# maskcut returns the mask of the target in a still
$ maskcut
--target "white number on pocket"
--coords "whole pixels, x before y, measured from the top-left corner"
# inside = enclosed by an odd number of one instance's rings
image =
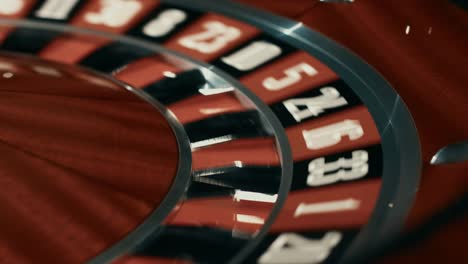
[[[351,141],[356,140],[360,138],[364,135],[364,131],[358,120],[345,120],[344,121],[323,127],[310,130],[304,130],[303,135],[308,149],[315,150],[324,148],[332,146],[337,144],[341,141],[343,136],[348,136]]]
[[[310,65],[306,63],[301,63],[297,65],[287,69],[284,72],[286,76],[278,80],[272,77],[269,77],[263,81],[263,85],[267,90],[274,91],[281,90],[299,82],[302,80],[302,73],[308,76],[314,76],[318,74],[318,72],[315,68]]]
[[[314,264],[323,262],[327,259],[334,247],[338,245],[342,239],[342,233],[333,231],[325,234],[322,239],[308,239],[294,233],[285,233],[279,236],[268,249],[260,258],[258,262],[261,264],[282,264],[286,263],[293,264],[300,264],[309,263]]]
[[[138,13],[143,7],[139,1],[133,0],[101,0],[101,8],[98,12],[94,12],[88,13],[85,17],[85,19],[88,23],[102,25],[110,27],[120,27],[124,26],[130,22]]]
[[[204,24],[205,31],[203,32],[181,38],[178,42],[181,45],[187,48],[195,50],[205,54],[208,54],[217,52],[223,48],[228,44],[241,36],[241,31],[237,28],[225,25],[224,23],[217,21],[211,21]]]
[[[267,42],[261,41],[256,41],[243,49],[227,57],[222,58],[223,62],[241,71],[248,71],[253,69],[273,59],[281,54],[282,52],[281,48],[273,44]]]
[[[334,162],[326,163],[324,158],[318,158],[310,162],[308,167],[309,173],[307,180],[307,184],[310,186],[319,186],[332,184],[341,181],[347,181],[361,178],[368,174],[369,170],[368,159],[369,161],[368,152],[364,150],[352,151],[352,159],[341,158]],[[332,171],[334,173],[325,174]]]
[[[349,104],[340,94],[335,88],[331,87],[326,87],[321,89],[320,90],[322,95],[316,97],[308,98],[304,98],[290,99],[283,102],[283,104],[297,122],[301,122],[303,120],[313,116],[317,116],[325,111],[325,110],[342,106]],[[300,107],[303,108],[301,111]]]
[[[152,20],[144,26],[143,31],[147,36],[154,37],[162,37],[166,35],[172,31],[179,24],[185,21],[187,17],[186,13],[180,10],[176,9],[170,9],[163,12],[156,18]]]

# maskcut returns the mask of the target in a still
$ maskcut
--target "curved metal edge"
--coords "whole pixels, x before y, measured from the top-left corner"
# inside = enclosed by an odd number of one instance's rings
[[[431,165],[437,165],[453,163],[460,163],[468,161],[468,140],[456,143],[447,145],[442,148],[432,157],[431,161]]]
[[[363,248],[374,248],[394,238],[401,230],[407,215],[413,204],[419,184],[422,169],[421,148],[417,131],[409,110],[393,88],[373,67],[366,63],[351,51],[332,40],[300,23],[263,11],[237,3],[226,1],[194,0],[188,5],[187,1],[179,0],[164,0],[167,2],[203,11],[214,11],[244,21],[260,28],[266,32],[298,48],[309,52],[336,72],[341,78],[345,80],[363,101],[368,108],[375,121],[382,138],[384,165],[382,189],[373,213],[369,222],[361,231],[341,260],[352,259],[356,256],[363,253]],[[249,255],[254,250],[254,246],[249,246],[240,252],[233,263],[239,263]]]
[[[66,31],[70,33],[98,35],[109,39],[143,47],[158,53],[166,53],[181,58],[213,72],[234,86],[253,103],[272,130],[276,139],[276,143],[282,168],[282,172],[277,201],[260,231],[255,234],[255,238],[246,246],[247,252],[253,250],[267,234],[269,229],[278,215],[285,202],[292,183],[292,177],[293,167],[292,154],[288,138],[281,123],[268,106],[249,89],[245,87],[236,79],[206,63],[195,60],[181,53],[169,50],[150,42],[136,38],[98,31],[74,27],[69,25],[55,24],[25,20],[0,19],[0,25],[13,25],[45,29],[53,31]],[[184,177],[176,178],[166,197],[156,210],[141,225],[122,240],[112,247],[87,262],[89,264],[110,263],[126,252],[131,253],[131,249],[144,242],[150,235],[154,235],[158,230],[159,226],[167,215],[177,204],[190,185],[190,181],[184,183]],[[158,108],[171,124],[176,137],[182,139],[179,151],[179,160],[184,159],[185,153],[191,153],[190,143],[182,124],[179,123],[174,115],[148,95],[137,90],[132,91]],[[191,154],[190,159],[186,164],[190,163],[189,169],[179,162],[178,175],[191,174]],[[241,258],[236,257],[233,263],[239,262],[248,255],[240,254]],[[133,89],[127,85],[127,89]]]
[[[174,114],[167,109],[153,98],[141,91],[125,85],[127,89],[155,107],[167,120],[177,140],[179,153],[178,158],[178,166],[176,176],[173,181],[172,185],[162,201],[152,213],[135,229],[128,234],[120,241],[87,262],[89,264],[93,264],[110,263],[114,260],[122,256],[126,253],[131,253],[137,246],[141,244],[151,235],[152,235],[162,228],[161,224],[180,201],[190,185],[191,181],[192,165],[192,159],[190,143],[188,136],[185,132],[183,125],[177,119]]]
[[[82,70],[93,74],[118,85],[144,101],[152,105],[168,122],[177,141],[178,149],[178,165],[176,175],[165,197],[155,210],[135,229],[114,245],[91,259],[86,263],[94,264],[109,263],[113,260],[121,256],[125,252],[129,252],[144,241],[149,236],[146,234],[154,234],[163,221],[177,204],[188,189],[191,179],[192,158],[189,138],[182,125],[173,114],[160,103],[145,93],[130,86],[106,74],[78,65],[74,65]],[[23,57],[33,57],[32,55],[13,52],[8,53]],[[2,21],[0,19],[0,26]]]

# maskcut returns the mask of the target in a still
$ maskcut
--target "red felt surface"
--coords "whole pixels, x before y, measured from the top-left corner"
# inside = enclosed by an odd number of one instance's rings
[[[2,67],[0,74],[0,117],[2,121],[0,128],[0,185],[2,189],[0,196],[0,263],[34,263],[39,260],[43,263],[81,263],[113,245],[136,227],[157,207],[168,191],[176,174],[178,161],[178,146],[171,128],[163,116],[153,107],[114,83],[73,67],[41,62],[37,60],[6,56],[0,56]]]

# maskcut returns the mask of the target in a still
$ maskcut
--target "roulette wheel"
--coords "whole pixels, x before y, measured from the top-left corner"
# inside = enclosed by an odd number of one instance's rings
[[[0,0],[0,76],[1,108],[0,147],[2,151],[0,178],[4,190],[0,199],[0,263],[118,263],[125,264],[170,263],[352,263],[368,261],[401,262],[427,257],[428,250],[442,250],[436,241],[450,241],[458,254],[445,249],[444,259],[466,260],[461,235],[466,228],[466,190],[467,128],[466,56],[468,20],[465,1],[432,0],[430,4],[407,0],[404,4],[390,1],[292,1],[129,0]],[[414,255],[401,256],[401,245],[409,246]]]

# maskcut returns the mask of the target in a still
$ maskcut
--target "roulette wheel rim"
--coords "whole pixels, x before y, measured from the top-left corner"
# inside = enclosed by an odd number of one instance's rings
[[[382,135],[388,133],[390,127],[398,128],[393,140],[381,141],[387,152],[384,158],[387,164],[396,162],[400,171],[395,174],[392,167],[386,166],[383,173],[384,185],[397,187],[399,193],[407,195],[395,196],[394,192],[385,188],[382,190],[371,220],[350,248],[364,247],[364,236],[381,232],[381,237],[386,237],[383,244],[391,240],[401,229],[406,215],[409,210],[416,195],[422,168],[419,138],[412,118],[406,106],[394,89],[378,72],[349,50],[317,32],[300,23],[259,10],[229,1],[216,3],[200,0],[196,0],[196,9],[212,11],[227,15],[256,26],[277,37],[314,55],[322,61],[328,62],[327,66],[331,67],[330,62],[334,60],[333,64],[341,64],[342,70],[332,67],[341,77],[348,81],[352,80],[350,85],[364,101],[365,105],[369,107],[369,102],[379,101],[380,106],[370,111],[377,124],[379,131]],[[231,262],[239,263],[249,255],[267,232],[274,219],[271,218],[257,238]],[[385,224],[378,217],[389,207],[393,208],[394,204],[400,204],[399,210],[392,210]],[[358,256],[351,250],[343,257],[352,259]],[[277,207],[272,213],[272,217],[279,215],[280,207]],[[183,5],[185,1],[172,0],[167,2]],[[391,151],[394,153],[398,152],[400,156],[387,154]],[[365,247],[370,248],[374,246],[367,242]],[[390,175],[399,175],[400,179],[395,179]],[[353,65],[352,69],[347,65]],[[385,113],[381,110],[385,108]]]
[[[342,71],[332,68],[345,80],[358,78],[362,80],[354,80],[354,85],[350,84],[353,90],[357,92],[367,107],[369,102],[380,100],[381,106],[375,109],[385,109],[385,114],[380,111],[370,111],[374,118],[382,135],[386,133],[388,126],[398,127],[394,141],[382,141],[383,147],[389,149],[396,146],[395,142],[399,142],[398,147],[401,156],[385,157],[386,163],[391,159],[401,164],[401,171],[395,175],[400,175],[400,179],[393,179],[389,185],[398,184],[401,192],[408,195],[397,197],[386,197],[385,186],[381,192],[379,200],[375,208],[371,221],[361,232],[361,237],[357,238],[354,244],[343,259],[352,259],[359,257],[352,252],[352,249],[360,246],[366,236],[373,236],[380,230],[380,237],[386,237],[384,244],[394,238],[402,227],[405,218],[411,207],[416,194],[420,179],[422,163],[419,139],[414,122],[405,104],[388,82],[375,70],[352,52],[321,34],[298,22],[248,7],[232,2],[227,2],[219,6],[213,5],[208,1],[196,1],[199,8],[229,15],[257,26],[272,34],[284,33],[276,36],[302,48],[320,59],[320,61],[335,60],[335,64],[342,64],[346,70]],[[398,210],[392,210],[391,216],[386,216],[392,220],[380,221],[378,215],[389,206],[393,208],[394,204],[405,204]],[[239,263],[254,250],[255,242],[234,260]],[[384,181],[392,178],[385,176],[394,174],[384,169]],[[367,242],[365,246],[372,249],[372,245]],[[353,65],[354,69],[350,69],[346,64]],[[382,126],[378,121],[382,121],[386,125]],[[183,0],[174,2],[182,4]],[[261,238],[256,242],[259,243]]]
[[[301,24],[263,12],[255,10],[230,2],[195,1],[195,7],[183,1],[174,0],[165,2],[204,11],[209,11],[219,13],[251,24],[303,51],[307,52],[326,64],[351,86],[369,109],[382,137],[382,143],[384,155],[383,184],[376,207],[371,216],[371,220],[353,243],[345,258],[354,256],[353,248],[361,249],[366,246],[370,246],[369,238],[381,237],[380,242],[388,239],[400,229],[403,219],[410,207],[415,194],[421,169],[420,147],[417,133],[410,115],[404,103],[390,85],[367,64],[347,50],[322,35],[311,30]],[[232,262],[239,262],[249,255],[266,235],[280,211],[291,183],[291,178],[282,177],[278,201],[262,229],[249,245],[240,252]],[[268,115],[271,123],[279,131],[280,123],[265,103],[251,91],[232,77],[216,69],[212,69],[213,72],[227,80],[249,97],[264,114]],[[284,132],[277,132],[276,136],[283,156],[283,175],[292,173],[292,160],[289,148],[289,144]],[[106,254],[114,255],[114,251],[97,257],[90,263],[98,263],[112,258]],[[99,33],[112,38],[130,40],[134,37],[119,36],[105,33]],[[174,53],[190,61],[194,61],[206,67],[210,66],[179,53]],[[173,202],[178,199],[180,195],[165,197]],[[71,31],[76,31],[68,26],[54,26],[50,28],[66,28]],[[76,29],[77,32],[93,32],[88,30]],[[163,206],[167,211],[171,209],[171,205]],[[31,22],[19,22],[26,25]],[[138,43],[145,42],[138,39]],[[147,46],[154,47],[154,43]],[[138,233],[146,231],[138,230]]]

